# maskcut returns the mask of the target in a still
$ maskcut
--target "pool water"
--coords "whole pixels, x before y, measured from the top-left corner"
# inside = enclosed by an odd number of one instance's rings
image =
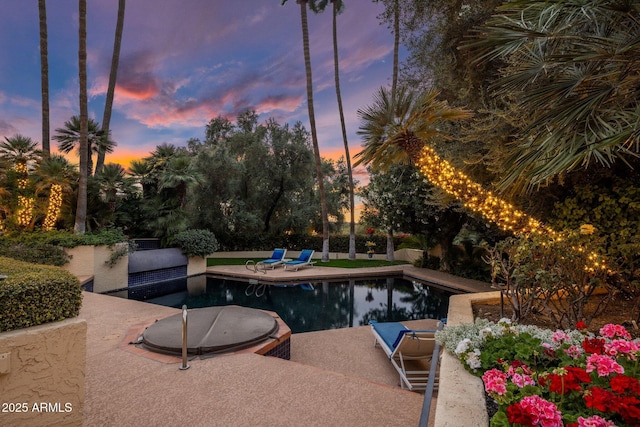
[[[171,293],[161,296],[148,297],[149,293],[134,295],[129,290],[129,297],[160,305],[181,308],[184,304],[189,308],[196,308],[226,305],[235,305],[277,312],[294,333],[367,325],[370,320],[383,321],[397,321],[428,318],[444,318],[447,314],[449,299],[452,293],[417,282],[398,278],[356,280],[337,282],[316,282],[293,285],[266,285],[200,276],[162,285],[163,289],[169,289]]]

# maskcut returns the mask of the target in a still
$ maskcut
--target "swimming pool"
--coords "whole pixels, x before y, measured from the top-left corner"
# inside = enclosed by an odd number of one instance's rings
[[[439,319],[447,316],[449,298],[452,293],[417,282],[398,278],[345,280],[337,282],[310,282],[294,285],[266,285],[261,293],[260,284],[201,276],[162,283],[161,288],[172,292],[161,296],[140,292],[136,294],[130,290],[128,297],[160,305],[181,308],[183,304],[190,308],[230,305],[235,305],[277,312],[294,333],[367,325],[370,320],[385,321],[399,321],[412,319],[433,318]]]

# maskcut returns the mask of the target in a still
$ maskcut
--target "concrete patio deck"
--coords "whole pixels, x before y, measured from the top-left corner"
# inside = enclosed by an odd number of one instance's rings
[[[83,426],[151,426],[174,425],[207,426],[409,426],[418,424],[423,402],[422,394],[401,390],[398,386],[398,376],[381,349],[375,348],[369,326],[296,334],[291,336],[291,361],[245,353],[190,360],[190,369],[181,371],[179,361],[127,351],[132,330],[144,331],[144,325],[176,313],[178,309],[85,292],[80,317],[87,321],[87,359]],[[344,277],[357,272],[334,271],[324,267],[303,269],[298,272],[278,271],[265,274],[246,272],[279,281],[278,274],[285,274],[288,278],[298,281],[335,274]],[[464,292],[489,290],[488,284],[470,281],[462,284]],[[420,320],[408,324],[416,328],[433,328],[436,320]],[[220,267],[210,268],[208,274],[222,274]],[[388,274],[376,268],[375,274]],[[240,274],[238,267],[231,273]],[[436,408],[432,405],[432,419]]]

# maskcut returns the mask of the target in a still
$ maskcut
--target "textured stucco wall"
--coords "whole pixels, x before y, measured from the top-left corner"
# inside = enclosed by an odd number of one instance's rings
[[[434,423],[434,427],[457,427],[461,426],[474,427],[487,427],[489,420],[485,404],[484,387],[481,379],[468,373],[456,356],[445,350],[442,357],[436,411]],[[447,325],[456,326],[474,322],[472,303],[482,301],[493,301],[499,298],[499,292],[480,293],[456,295],[450,298]]]
[[[0,374],[0,426],[82,426],[82,420],[85,389],[86,353],[86,336],[87,326],[84,320],[76,318],[23,329],[0,333],[0,372],[9,368],[9,373]],[[3,361],[1,356],[9,353]]]
[[[108,246],[81,246],[74,248],[66,249],[67,253],[73,256],[70,262],[62,267],[82,280],[83,278],[94,277],[94,292],[104,292],[127,287],[128,283],[128,256],[121,256],[113,267],[106,262],[110,259],[112,251]],[[126,243],[122,243],[118,245],[126,245]]]

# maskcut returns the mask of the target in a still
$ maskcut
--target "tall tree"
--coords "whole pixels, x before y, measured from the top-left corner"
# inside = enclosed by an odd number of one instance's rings
[[[47,30],[46,7],[46,0],[38,0],[40,35],[40,49],[41,71],[42,115],[42,152],[44,156],[49,156],[50,152],[50,135],[49,87],[48,64],[48,37]]]
[[[426,142],[437,137],[442,138],[446,136],[441,126],[442,122],[453,121],[470,117],[471,113],[462,109],[450,108],[446,102],[437,100],[438,92],[433,91],[420,94],[415,93],[403,87],[399,88],[394,96],[389,90],[383,87],[379,90],[374,99],[374,103],[362,110],[358,110],[361,124],[358,134],[363,136],[365,143],[364,149],[354,157],[359,157],[355,164],[370,164],[372,168],[386,170],[393,164],[416,164]],[[394,228],[387,228],[387,260],[393,260],[393,246],[392,237]]]
[[[112,152],[116,143],[109,138],[109,135],[105,135],[98,122],[92,119],[87,119],[87,170],[88,176],[93,175],[93,154],[99,153],[100,151],[109,153]],[[80,120],[79,116],[72,116],[69,120],[64,122],[64,127],[55,129],[56,134],[52,137],[61,144],[59,144],[59,150],[65,153],[69,153],[74,149],[80,150]]]
[[[108,136],[110,133],[110,123],[118,69],[121,44],[124,24],[126,0],[119,0],[118,7],[117,21],[115,35],[114,46],[111,65],[109,79],[102,124],[103,135]],[[96,173],[100,172],[104,164],[106,149],[99,149],[96,164]]]
[[[341,94],[339,72],[338,36],[337,33],[337,15],[343,11],[345,6],[343,0],[321,0],[317,3],[310,3],[314,12],[323,11],[329,2],[332,4],[332,27],[333,45],[335,86],[342,134],[345,151],[345,157],[349,182],[349,206],[350,214],[349,253],[348,257],[352,260],[356,258],[355,225],[355,188],[347,135]]]
[[[328,211],[322,171],[322,162],[320,154],[316,128],[315,116],[313,98],[313,93],[312,72],[310,54],[308,25],[307,14],[307,6],[308,0],[296,0],[300,7],[304,57],[306,77],[307,101],[313,147],[316,165],[316,173],[318,184],[321,205],[322,229],[322,238],[323,242],[322,249],[322,261],[329,261],[329,232]],[[282,0],[281,6],[285,4],[288,0]]]
[[[79,48],[78,52],[79,68],[79,92],[80,122],[79,145],[80,160],[79,161],[79,181],[77,203],[74,230],[75,234],[84,234],[86,230],[87,206],[88,160],[88,110],[87,87],[87,69],[86,62],[87,58],[86,41],[86,16],[87,12],[86,5],[86,0],[79,0]]]

